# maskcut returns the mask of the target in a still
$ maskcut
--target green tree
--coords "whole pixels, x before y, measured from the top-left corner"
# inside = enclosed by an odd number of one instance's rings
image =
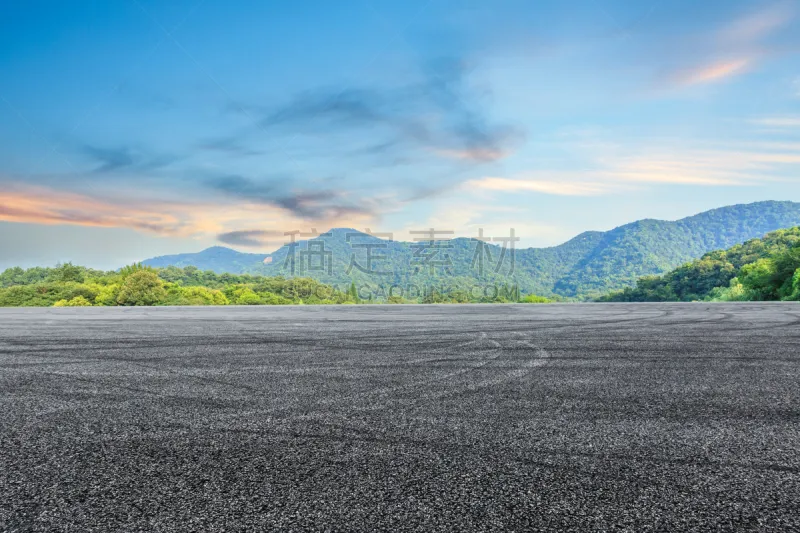
[[[754,299],[761,300],[770,300],[775,298],[775,284],[777,273],[776,263],[771,258],[762,258],[755,262],[743,266],[738,277],[742,284],[752,295]]]
[[[119,297],[120,286],[116,284],[110,284],[101,287],[95,299],[95,304],[103,306],[113,306],[117,305],[118,295]]]
[[[360,301],[356,285],[354,281],[352,281],[347,293],[350,300],[356,303]]]
[[[800,267],[794,273],[792,279],[792,291],[790,295],[785,299],[789,300],[796,301],[800,300]]]
[[[227,305],[229,302],[226,296],[221,291],[200,286],[194,286],[192,287],[185,287],[180,289],[181,294],[186,301],[186,305]]]
[[[117,304],[127,306],[146,306],[159,304],[166,295],[166,292],[163,286],[163,282],[156,273],[148,270],[140,269],[126,276],[124,283],[121,285],[117,300]]]
[[[57,266],[53,269],[52,276],[52,280],[60,282],[73,282],[82,283],[84,280],[84,269],[69,262]]]
[[[237,305],[259,305],[262,303],[261,299],[258,294],[248,287],[244,287],[234,292],[235,299],[234,299],[233,303]]]
[[[135,264],[128,265],[120,269],[119,272],[120,276],[124,279],[133,274],[144,271],[154,273],[157,271],[154,268],[144,265],[141,263],[133,263]]]

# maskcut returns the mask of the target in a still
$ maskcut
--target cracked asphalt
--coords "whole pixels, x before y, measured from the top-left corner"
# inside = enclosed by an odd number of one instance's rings
[[[0,309],[0,530],[8,531],[799,531],[800,527],[800,305],[794,303],[694,304],[454,305],[36,309]]]

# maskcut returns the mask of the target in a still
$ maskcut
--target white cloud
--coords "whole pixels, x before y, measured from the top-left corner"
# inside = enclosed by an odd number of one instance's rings
[[[800,168],[800,144],[792,142],[765,141],[718,144],[699,141],[685,142],[678,140],[661,139],[656,143],[626,143],[613,150],[588,152],[580,146],[570,146],[577,160],[588,160],[581,170],[557,171],[531,169],[526,173],[507,177],[487,176],[465,182],[463,189],[478,197],[485,197],[488,192],[508,197],[534,194],[564,196],[590,196],[605,195],[663,185],[728,187],[755,186],[792,179]],[[795,125],[800,126],[800,117],[770,120],[770,124]]]
[[[752,122],[757,125],[775,128],[795,128],[800,127],[800,115],[788,115],[784,116],[780,116],[766,117],[755,119]]]

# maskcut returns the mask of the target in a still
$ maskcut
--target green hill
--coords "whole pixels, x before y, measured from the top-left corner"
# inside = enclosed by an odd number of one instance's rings
[[[214,246],[197,253],[191,254],[180,254],[161,256],[146,260],[144,264],[157,268],[172,266],[181,267],[194,266],[202,270],[209,270],[219,273],[246,273],[265,258],[264,254],[244,253],[222,246]]]
[[[761,239],[753,239],[725,250],[718,250],[705,254],[699,259],[683,265],[661,276],[644,277],[637,281],[636,286],[603,296],[598,300],[612,302],[649,301],[739,300],[800,300],[800,226],[769,233]]]

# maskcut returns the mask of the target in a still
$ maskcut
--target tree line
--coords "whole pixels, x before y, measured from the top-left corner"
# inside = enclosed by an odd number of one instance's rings
[[[504,287],[495,291],[477,290],[468,284],[471,280],[450,280],[448,285],[431,286],[430,290],[395,294],[375,291],[371,288],[357,287],[354,281],[349,287],[338,288],[307,277],[288,277],[206,272],[192,266],[157,268],[136,264],[125,267],[117,271],[102,271],[66,263],[54,267],[10,268],[0,274],[0,307],[42,306],[66,307],[105,306],[251,305],[324,304],[396,303],[456,303],[479,302],[493,303],[512,302],[545,303],[551,300],[534,295],[521,295],[517,287]]]

